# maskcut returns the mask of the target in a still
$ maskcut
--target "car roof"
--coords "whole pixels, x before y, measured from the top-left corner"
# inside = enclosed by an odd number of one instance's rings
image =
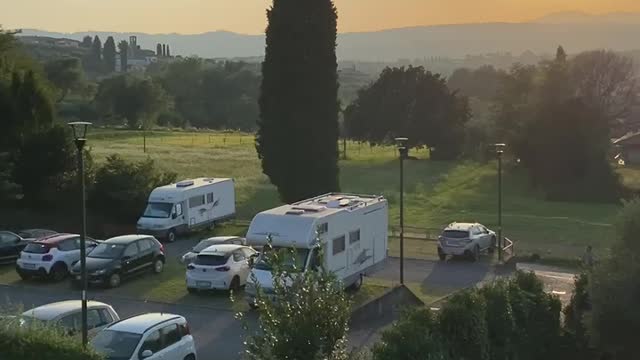
[[[146,313],[121,320],[108,326],[108,329],[116,331],[130,332],[131,333],[142,334],[149,329],[161,323],[183,318],[182,316],[168,313]]]
[[[213,245],[206,248],[202,251],[201,250],[200,255],[215,254],[227,254],[242,248],[243,248],[247,247],[243,245],[231,244],[219,244],[217,245]]]
[[[202,240],[201,242],[207,241],[210,242],[222,242],[234,239],[242,238],[239,236],[219,236],[217,237],[213,237]]]
[[[471,228],[480,224],[476,223],[459,223],[455,222],[450,224],[444,229],[447,230],[452,230],[467,231],[471,229]]]
[[[128,244],[138,240],[143,239],[152,238],[152,236],[148,235],[125,235],[121,236],[115,237],[105,240],[104,243],[111,244]]]
[[[76,234],[72,234],[65,233],[61,234],[57,234],[45,237],[37,240],[36,242],[39,243],[52,244],[56,244],[62,241],[72,238],[78,237],[81,235]]]
[[[31,317],[45,321],[53,320],[60,315],[77,310],[80,310],[82,306],[82,300],[68,300],[66,301],[57,302],[44,305],[26,311],[21,315]],[[90,308],[97,307],[104,307],[110,305],[97,301],[88,301],[86,305]]]

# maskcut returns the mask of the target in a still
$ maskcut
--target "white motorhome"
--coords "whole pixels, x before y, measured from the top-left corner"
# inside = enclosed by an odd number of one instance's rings
[[[178,235],[202,228],[212,228],[216,222],[235,216],[235,192],[233,179],[225,178],[197,178],[159,187],[151,192],[146,209],[138,221],[137,226],[138,233],[152,235],[173,242]]]
[[[252,219],[246,238],[251,245],[266,245],[269,241],[273,248],[296,248],[295,264],[297,269],[304,271],[315,268],[321,260],[326,269],[336,274],[346,287],[360,288],[364,276],[373,272],[386,259],[388,246],[388,203],[382,196],[357,195],[332,193],[265,211],[258,214]],[[248,303],[254,304],[257,284],[267,293],[273,289],[271,268],[262,255],[256,262],[248,279],[246,292]],[[323,248],[324,256],[322,260],[318,257],[318,245]]]

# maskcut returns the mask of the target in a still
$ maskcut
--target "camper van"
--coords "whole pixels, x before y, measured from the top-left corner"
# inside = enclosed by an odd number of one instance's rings
[[[151,192],[146,208],[138,221],[137,226],[138,233],[152,235],[170,242],[175,241],[177,235],[185,234],[191,231],[203,228],[212,228],[216,222],[233,217],[235,213],[235,192],[233,179],[223,178],[197,178],[159,187]]]
[[[388,239],[388,205],[386,200],[380,196],[341,194],[332,193],[265,211],[258,214],[252,219],[246,238],[251,245],[265,245],[269,242],[272,249],[295,248],[295,252],[288,261],[300,271],[315,269],[322,261],[325,268],[335,274],[345,287],[359,288],[362,284],[364,276],[375,271],[387,257]],[[263,252],[254,264],[251,276],[247,279],[246,296],[250,305],[254,305],[257,285],[268,294],[273,288],[271,269]],[[318,257],[319,247],[323,248],[324,257]]]

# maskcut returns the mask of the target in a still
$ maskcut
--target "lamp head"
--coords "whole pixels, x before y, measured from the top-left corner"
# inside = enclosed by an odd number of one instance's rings
[[[408,142],[408,138],[404,137],[398,137],[394,139],[396,143],[399,148],[402,147],[406,147],[406,145]]]
[[[88,127],[93,124],[89,122],[71,122],[67,124],[72,128],[73,134],[75,140],[82,140],[86,139],[86,136],[88,128]]]
[[[506,144],[502,143],[497,143],[493,145],[497,154],[503,154],[506,146]]]

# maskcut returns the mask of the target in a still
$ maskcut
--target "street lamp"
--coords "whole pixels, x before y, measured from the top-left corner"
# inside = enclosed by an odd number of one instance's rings
[[[502,160],[504,149],[507,146],[503,143],[494,144],[495,149],[498,160],[498,230],[497,228],[498,236],[498,260],[501,261],[503,260],[503,251],[502,228]]]
[[[68,125],[73,129],[74,142],[78,151],[78,173],[81,191],[81,221],[80,244],[81,277],[82,287],[82,342],[83,346],[87,345],[88,336],[87,315],[87,293],[88,283],[86,267],[86,203],[84,167],[84,162],[83,151],[86,141],[86,133],[91,123],[87,122],[70,122]]]
[[[399,153],[400,161],[400,283],[404,285],[404,166],[403,164],[408,155],[408,148],[407,146],[408,138],[402,137],[395,138],[395,139]]]

